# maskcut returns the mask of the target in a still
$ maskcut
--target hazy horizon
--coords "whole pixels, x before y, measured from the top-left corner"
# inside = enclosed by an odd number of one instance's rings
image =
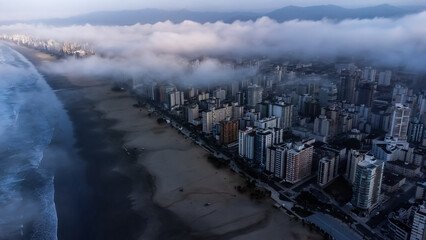
[[[248,2],[241,0],[226,1],[222,0],[216,1],[203,1],[201,4],[199,1],[189,0],[175,2],[167,0],[162,0],[153,2],[128,0],[118,2],[110,0],[104,1],[99,0],[85,1],[80,0],[74,1],[63,1],[59,4],[53,0],[34,1],[28,0],[21,0],[18,2],[8,2],[2,1],[0,4],[0,21],[25,20],[51,18],[61,18],[101,11],[116,11],[140,9],[151,8],[166,10],[181,10],[183,9],[197,11],[219,11],[223,12],[240,11],[245,11],[261,13],[288,6],[298,6],[302,7],[322,5],[335,5],[347,8],[354,8],[374,6],[384,4],[388,4],[396,6],[426,6],[426,2],[419,0],[410,0],[402,2],[395,0],[376,0],[372,1],[362,0],[355,2],[351,1],[333,0],[321,0],[317,1],[311,0],[302,1],[292,0],[283,1],[273,0],[256,0]]]

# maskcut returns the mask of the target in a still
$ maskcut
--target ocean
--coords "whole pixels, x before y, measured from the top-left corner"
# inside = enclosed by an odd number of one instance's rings
[[[44,155],[55,135],[67,135],[71,133],[71,126],[66,113],[53,91],[36,69],[28,60],[19,53],[5,45],[0,44],[0,239],[57,239],[57,228],[58,224],[54,198],[54,177],[55,167],[61,159],[54,157],[47,160]]]
[[[110,129],[117,122],[103,117],[102,113],[94,110],[95,102],[86,98],[83,93],[85,89],[71,83],[67,77],[45,72],[39,73],[32,63],[19,53],[5,45],[0,45],[0,239],[44,239],[78,240],[109,239],[153,239],[191,239],[187,226],[171,212],[159,206],[152,201],[154,181],[151,175],[141,166],[134,161],[121,149],[123,132]],[[37,64],[44,59],[34,57],[29,49],[18,50]]]

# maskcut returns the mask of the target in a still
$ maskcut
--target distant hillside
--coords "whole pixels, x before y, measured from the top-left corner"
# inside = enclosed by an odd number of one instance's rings
[[[201,12],[185,10],[170,11],[155,9],[128,10],[122,11],[96,12],[67,18],[47,19],[28,21],[25,23],[42,23],[59,26],[92,24],[93,25],[132,25],[137,23],[146,24],[152,24],[169,20],[175,23],[179,23],[185,20],[189,20],[201,23],[223,21],[229,23],[238,20],[242,21],[255,20],[263,16],[266,16],[279,22],[296,19],[305,20],[319,20],[325,18],[336,20],[351,19],[359,18],[360,19],[366,19],[378,17],[390,18],[394,18],[421,11],[419,8],[401,8],[389,5],[380,5],[373,7],[350,9],[332,5],[323,5],[319,6],[303,7],[289,6],[264,14],[260,14],[249,12]],[[15,21],[9,21],[9,24]]]
[[[296,19],[311,20],[320,20],[326,18],[335,20],[352,19],[369,19],[377,17],[389,18],[400,17],[417,11],[413,10],[408,10],[400,8],[385,4],[372,7],[359,8],[353,9],[348,9],[333,5],[327,5],[307,7],[298,7],[292,6],[281,8],[265,15],[280,22],[285,21]]]
[[[101,25],[132,25],[137,23],[146,24],[151,24],[159,22],[163,22],[169,20],[175,23],[179,23],[188,20],[201,23],[222,21],[229,22],[234,21],[238,19],[244,21],[255,19],[260,16],[256,14],[247,12],[198,12],[186,10],[170,11],[155,9],[143,9],[141,10],[131,10],[107,12],[98,12],[61,19],[57,19],[37,20],[32,22],[51,24],[54,25],[69,25],[76,24],[80,25],[84,24]]]

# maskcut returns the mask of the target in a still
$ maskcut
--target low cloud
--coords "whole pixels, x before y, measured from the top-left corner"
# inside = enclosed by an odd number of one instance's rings
[[[241,77],[246,77],[254,74],[253,68],[249,67],[234,69],[221,60],[225,58],[239,60],[244,58],[259,57],[278,58],[292,56],[302,59],[346,57],[360,57],[381,65],[394,66],[402,66],[414,71],[426,72],[426,29],[421,23],[426,22],[426,12],[397,19],[386,19],[380,18],[364,20],[355,19],[336,22],[330,20],[314,21],[302,21],[296,20],[280,23],[265,17],[254,21],[242,22],[238,21],[228,24],[221,22],[201,24],[189,21],[178,24],[170,22],[128,26],[84,26],[56,27],[41,25],[17,25],[0,27],[0,33],[11,34],[24,34],[41,39],[52,39],[58,41],[73,41],[91,44],[97,55],[82,59],[69,58],[47,66],[47,70],[57,72],[72,72],[87,75],[120,75],[125,74],[135,77],[166,80],[188,80],[188,82],[226,80]],[[194,59],[203,59],[198,64],[194,64]]]

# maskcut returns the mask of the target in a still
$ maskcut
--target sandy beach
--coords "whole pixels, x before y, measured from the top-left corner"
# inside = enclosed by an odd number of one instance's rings
[[[111,91],[111,82],[101,79],[74,77],[71,73],[65,77],[53,76],[43,72],[50,86],[54,89],[67,110],[73,123],[76,134],[76,145],[87,165],[85,174],[89,182],[91,201],[100,205],[97,212],[91,214],[91,220],[100,221],[94,228],[88,228],[83,231],[92,231],[93,239],[275,239],[323,239],[319,234],[311,231],[300,223],[290,219],[284,212],[273,207],[273,201],[269,199],[257,201],[251,199],[247,193],[241,194],[234,188],[239,185],[244,185],[244,179],[227,168],[217,169],[207,159],[208,153],[203,149],[181,135],[167,124],[159,125],[155,116],[149,116],[147,110],[134,107],[136,100],[127,93]],[[44,54],[32,50],[16,48],[38,67],[56,59]],[[135,160],[127,156],[120,146],[124,145],[130,149],[143,149]],[[61,204],[57,203],[59,223],[59,239],[70,239],[61,233]]]

